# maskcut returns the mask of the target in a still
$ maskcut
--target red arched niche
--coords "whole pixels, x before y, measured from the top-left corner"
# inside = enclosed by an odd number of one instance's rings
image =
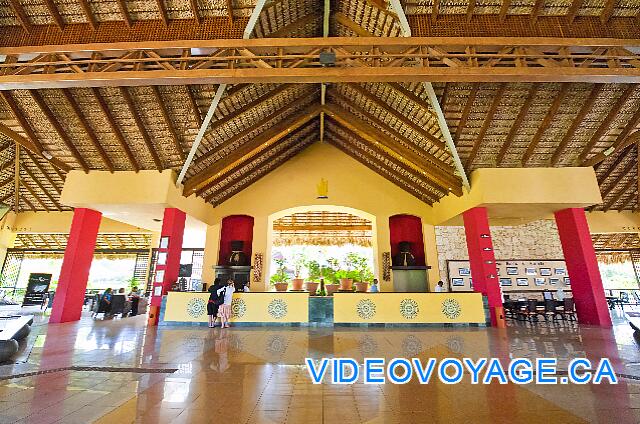
[[[227,261],[231,254],[231,242],[235,240],[240,240],[244,242],[243,251],[247,257],[251,261],[253,233],[254,218],[246,215],[231,215],[223,218],[220,239],[218,265],[226,265]]]
[[[401,214],[392,216],[389,219],[391,251],[391,256],[394,257],[399,251],[399,243],[403,241],[407,241],[411,243],[411,252],[414,256],[416,260],[416,266],[425,266],[425,254],[421,218],[410,215]]]

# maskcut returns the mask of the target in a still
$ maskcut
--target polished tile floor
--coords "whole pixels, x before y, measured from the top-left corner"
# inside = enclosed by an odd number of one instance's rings
[[[145,317],[108,321],[83,320],[78,323],[48,326],[44,317],[38,317],[28,342],[17,357],[17,364],[0,365],[0,423],[205,423],[486,423],[640,423],[640,382],[631,377],[640,375],[640,349],[629,327],[617,317],[614,330],[558,325],[517,325],[502,331],[481,328],[367,329],[345,328],[248,328],[214,329],[190,327],[145,328]],[[627,376],[618,385],[544,386],[445,384],[367,385],[361,383],[347,386],[312,385],[302,364],[307,356],[315,357],[338,356],[359,359],[366,357],[497,357],[507,361],[512,357],[557,356],[563,365],[572,358],[584,356],[596,360],[603,356],[611,358],[618,372]]]

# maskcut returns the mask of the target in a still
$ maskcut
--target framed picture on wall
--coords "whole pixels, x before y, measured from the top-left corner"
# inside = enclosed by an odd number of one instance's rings
[[[510,278],[500,278],[500,285],[503,286],[512,286],[512,279]]]
[[[565,268],[556,268],[554,269],[555,275],[565,275],[566,273],[566,272]]]
[[[469,280],[470,288],[473,289],[473,283],[472,278],[469,278]]]
[[[529,279],[527,278],[517,278],[516,281],[517,286],[529,286]]]
[[[532,276],[538,275],[537,274],[536,269],[534,268],[525,268],[525,275]]]
[[[464,286],[464,279],[462,278],[452,278],[451,281],[452,286]]]
[[[157,282],[162,283],[164,279],[164,275],[165,271],[163,270],[157,270],[156,273],[155,278],[155,282]]]
[[[534,278],[534,284],[537,286],[541,286],[545,285],[546,279],[541,277],[538,277]]]
[[[551,276],[552,274],[551,268],[540,268],[539,271],[541,276]]]
[[[559,283],[559,279],[557,278],[549,278],[549,284],[552,285],[557,285]]]
[[[506,274],[509,275],[518,275],[518,267],[506,267]]]
[[[169,238],[168,236],[163,236],[165,237],[161,237],[160,242],[159,248],[164,249],[168,248]]]
[[[470,269],[468,268],[459,268],[458,271],[460,276],[469,276],[470,274]]]
[[[157,265],[166,265],[167,257],[167,252],[158,252],[157,263]]]
[[[564,277],[564,281],[565,285],[569,286],[570,284],[570,278],[568,277]]]

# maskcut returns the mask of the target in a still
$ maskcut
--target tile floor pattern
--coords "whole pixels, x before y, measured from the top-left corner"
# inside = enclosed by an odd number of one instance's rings
[[[466,423],[585,423],[640,423],[640,382],[624,378],[619,385],[551,386],[523,386],[494,384],[487,386],[430,384],[333,386],[311,384],[303,364],[304,357],[344,356],[361,360],[365,357],[476,357],[492,356],[504,359],[515,357],[557,356],[563,365],[573,357],[584,356],[594,359],[609,356],[619,373],[640,376],[640,349],[629,327],[618,319],[614,331],[583,327],[518,325],[503,331],[479,328],[403,328],[399,329],[319,328],[288,328],[276,327],[216,329],[185,327],[146,328],[145,316],[111,321],[84,319],[80,323],[48,326],[37,322],[17,364],[0,366],[0,379],[16,374],[59,369],[66,370],[0,380],[0,423],[207,423]],[[103,367],[98,370],[82,371],[66,369],[72,366]],[[149,370],[178,369],[174,373],[154,372]]]

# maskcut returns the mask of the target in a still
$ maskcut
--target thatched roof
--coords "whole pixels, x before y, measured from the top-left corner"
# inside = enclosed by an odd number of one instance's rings
[[[313,111],[322,100],[318,84],[237,84],[227,89],[187,175],[187,181],[215,168],[221,173],[197,186],[195,193],[217,206],[319,139],[321,127],[326,140],[429,205],[450,192],[461,194],[461,182],[422,83],[335,83],[327,86],[326,111]],[[67,169],[101,170],[180,169],[216,91],[216,85],[161,85],[157,86],[10,90],[0,92],[0,143],[2,158],[0,178],[0,200],[10,204],[18,198],[17,210],[60,210],[59,197]],[[455,83],[433,84],[466,172],[483,167],[595,166],[604,199],[603,210],[638,210],[637,142],[640,119],[640,89],[633,84],[551,83]],[[0,46],[9,46],[127,41],[186,40],[241,37],[255,0],[106,1],[62,0],[0,0]],[[406,0],[403,4],[414,36],[532,36],[640,38],[640,9],[636,0],[545,1],[533,0],[503,1]],[[385,0],[332,1],[329,36],[401,36],[398,18]],[[252,37],[321,37],[323,16],[321,0],[276,0],[266,3]],[[32,150],[22,148],[16,168],[14,140],[33,143]],[[274,134],[265,145],[241,154],[250,144]],[[296,129],[282,136],[284,129],[293,125]]]

